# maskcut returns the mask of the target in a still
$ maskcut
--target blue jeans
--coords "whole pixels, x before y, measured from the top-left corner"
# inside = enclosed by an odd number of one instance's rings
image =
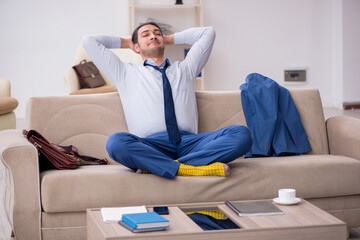
[[[141,169],[163,177],[171,179],[175,178],[176,174],[181,163],[194,166],[198,166],[207,165],[216,162],[228,163],[245,154],[249,151],[253,142],[251,131],[246,126],[236,125],[232,125],[213,132],[195,134],[184,131],[181,131],[182,141],[178,144],[174,144],[169,141],[167,132],[163,132],[154,134],[145,138],[141,138],[129,133],[120,132],[111,135],[107,142],[106,148],[110,157],[116,161],[133,170]],[[178,160],[178,162],[173,161]]]

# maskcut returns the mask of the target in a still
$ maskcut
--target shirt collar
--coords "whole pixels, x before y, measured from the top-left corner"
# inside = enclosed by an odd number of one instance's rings
[[[146,62],[147,65],[148,64],[155,66],[157,66],[157,64],[150,58],[146,59],[145,59],[142,64],[144,67]],[[172,64],[170,59],[169,58],[165,58],[163,62],[161,63],[159,67],[162,68],[164,67],[167,62],[168,66],[171,66]]]

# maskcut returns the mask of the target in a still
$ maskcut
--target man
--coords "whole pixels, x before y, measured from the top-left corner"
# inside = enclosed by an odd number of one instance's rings
[[[156,23],[151,22],[139,26],[134,31],[131,39],[106,36],[84,36],[83,45],[96,65],[117,87],[123,106],[128,128],[130,133],[116,133],[111,135],[107,143],[107,151],[112,159],[138,172],[149,172],[172,180],[176,175],[187,176],[227,176],[231,173],[227,163],[245,154],[250,150],[252,143],[251,133],[246,126],[229,126],[214,132],[197,134],[198,128],[198,117],[195,93],[195,79],[206,63],[212,49],[215,38],[215,32],[212,27],[198,28],[193,28],[167,36],[163,36],[161,29]],[[183,61],[172,63],[169,59],[164,57],[164,50],[166,46],[173,44],[192,44],[191,49]],[[129,48],[140,54],[144,61],[141,65],[123,63],[109,48]]]

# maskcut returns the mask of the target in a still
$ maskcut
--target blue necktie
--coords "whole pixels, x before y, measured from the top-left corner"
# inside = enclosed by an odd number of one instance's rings
[[[171,86],[165,72],[168,66],[168,63],[165,64],[164,68],[160,68],[157,66],[155,66],[145,63],[145,65],[150,66],[159,71],[162,73],[163,87],[163,92],[165,119],[166,126],[169,138],[169,139],[172,143],[177,144],[181,141],[181,137],[179,129],[177,123],[175,112]]]

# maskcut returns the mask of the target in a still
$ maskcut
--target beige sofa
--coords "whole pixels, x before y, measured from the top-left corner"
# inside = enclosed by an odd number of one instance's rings
[[[14,111],[17,107],[18,106],[18,102],[16,98],[11,97],[11,85],[10,81],[4,78],[0,78],[0,131],[6,129],[14,129],[16,126],[16,119]]]
[[[311,152],[303,156],[239,159],[231,163],[231,174],[228,178],[216,177],[177,177],[173,181],[149,174],[137,174],[123,166],[110,161],[111,165],[93,166],[85,166],[75,170],[50,170],[39,173],[37,151],[22,135],[20,130],[7,130],[0,132],[1,174],[4,178],[1,184],[5,184],[5,190],[0,196],[3,195],[7,218],[0,221],[9,221],[17,239],[86,239],[86,220],[85,209],[90,208],[136,205],[255,199],[270,199],[275,197],[279,188],[295,188],[299,197],[304,198],[346,222],[349,227],[360,225],[360,120],[348,117],[334,117],[325,122],[319,92],[315,90],[292,90],[291,94],[299,111],[312,148]],[[52,97],[35,97],[28,101],[26,115],[26,125],[28,129],[36,129],[52,142],[65,145],[72,144],[79,148],[80,153],[97,157],[108,157],[105,147],[107,139],[113,132],[128,131],[121,103],[117,93]],[[245,124],[239,92],[197,92],[200,132],[212,131],[231,124]]]

